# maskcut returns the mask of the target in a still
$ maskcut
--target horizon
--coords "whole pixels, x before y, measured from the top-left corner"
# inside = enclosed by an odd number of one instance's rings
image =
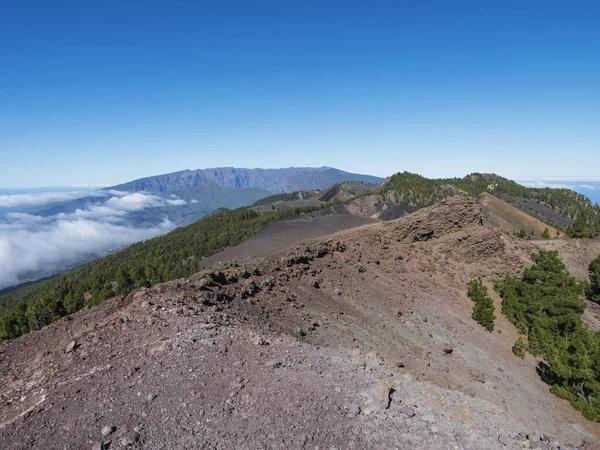
[[[83,197],[90,192],[110,188],[110,185],[101,185],[99,186],[33,186],[21,188],[0,187],[0,217],[5,213],[21,210],[22,206],[10,206],[3,204],[12,202],[20,204],[14,197],[24,198],[23,205],[36,204],[37,196],[41,194],[67,194],[65,198],[72,198],[68,194],[78,193]],[[569,189],[586,196],[593,202],[600,205],[600,177],[526,177],[514,178],[506,177],[502,174],[495,174],[514,181],[526,187],[561,189]],[[194,170],[204,170],[202,169],[182,169],[171,173]],[[475,173],[485,173],[480,171],[463,174],[460,178]],[[261,168],[232,167],[236,169],[263,169]],[[386,178],[400,172],[395,172],[380,178]],[[205,169],[219,169],[218,166]],[[338,169],[334,167],[322,166],[333,169]],[[452,177],[439,177],[443,178],[454,178]],[[167,174],[156,174],[156,176]]]
[[[12,2],[0,8],[5,22],[0,37],[12,44],[2,49],[6,70],[0,76],[2,89],[0,147],[3,153],[3,184],[15,187],[66,185],[113,185],[186,167],[242,166],[246,167],[331,166],[350,172],[387,176],[389,166],[434,178],[453,177],[477,171],[499,173],[512,179],[527,177],[595,177],[600,163],[600,85],[600,60],[592,56],[600,53],[600,7],[594,4],[579,5],[577,9],[559,2],[546,2],[543,9],[532,3],[483,4],[473,1],[410,4],[384,1],[370,7],[333,1],[323,3],[265,2],[251,6],[239,1],[217,6],[194,2],[97,3],[85,4],[65,0],[51,3],[34,1],[36,8]]]
[[[520,184],[521,181],[536,182],[555,184],[560,181],[569,182],[600,182],[600,176],[556,176],[550,177],[546,176],[534,177],[530,176],[512,177],[501,173],[478,170],[467,172],[457,176],[450,175],[437,177],[428,177],[420,173],[414,172],[407,170],[396,171],[392,173],[380,174],[361,172],[354,172],[337,167],[327,166],[304,166],[258,167],[224,166],[214,166],[191,169],[188,168],[175,170],[171,172],[163,172],[144,175],[138,178],[125,179],[113,184],[99,183],[101,184],[92,184],[70,185],[66,184],[48,185],[30,185],[16,186],[0,185],[0,191],[5,194],[9,191],[44,190],[54,189],[61,190],[71,190],[75,189],[88,190],[103,189],[141,179],[187,171],[220,169],[227,168],[253,170],[273,170],[295,168],[306,168],[310,169],[323,168],[327,168],[344,171],[350,173],[357,173],[374,176],[382,178],[386,178],[398,173],[407,172],[415,173],[423,176],[427,178],[438,178],[443,179],[464,177],[474,173],[483,173],[494,174],[516,182]]]
[[[58,190],[71,190],[79,189],[83,191],[109,188],[121,184],[142,179],[188,171],[230,168],[238,170],[242,169],[249,170],[272,170],[296,168],[306,168],[310,169],[325,168],[339,170],[350,173],[355,173],[338,167],[324,166],[298,166],[276,167],[249,167],[227,166],[216,166],[212,167],[189,169],[190,168],[176,170],[171,172],[164,172],[148,175],[144,175],[138,178],[123,180],[116,184],[74,185],[40,185],[14,186],[0,185],[0,194],[6,194],[10,191],[15,191],[15,193],[22,191],[38,190],[41,192],[53,189]],[[543,184],[548,184],[547,188],[553,185],[560,185],[560,182],[600,182],[600,176],[561,176],[549,177],[545,176],[535,177],[528,176],[518,177],[511,177],[501,173],[476,170],[457,176],[452,176],[428,177],[420,173],[416,174],[429,178],[437,178],[444,179],[464,177],[476,173],[485,173],[494,174],[508,179],[524,185],[529,185],[520,182],[530,182],[530,187],[534,187],[532,183],[540,184],[541,188]],[[404,170],[391,173],[383,174],[377,174],[360,172],[360,174],[386,178],[405,171]]]

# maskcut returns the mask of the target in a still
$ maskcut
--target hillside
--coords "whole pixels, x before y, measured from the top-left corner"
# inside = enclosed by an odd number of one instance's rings
[[[312,168],[254,169],[223,167],[219,168],[188,170],[144,178],[115,186],[106,189],[135,192],[142,191],[153,193],[164,193],[185,190],[198,185],[205,181],[211,181],[223,187],[236,189],[247,188],[260,188],[275,194],[299,191],[304,189],[313,190],[323,190],[337,183],[348,181],[358,181],[375,184],[381,183],[384,179],[377,177],[351,173],[328,167]]]
[[[482,193],[487,192],[512,204],[526,213],[552,226],[559,226],[564,230],[576,224],[577,217],[584,218],[584,222],[580,229],[589,228],[591,234],[596,234],[600,228],[600,207],[585,196],[569,189],[533,188],[523,186],[513,181],[494,174],[486,174],[474,173],[461,178],[431,179],[415,174],[404,172],[392,176],[385,181],[380,192],[396,203],[411,206],[422,206],[432,204],[444,198],[457,194],[462,194],[474,196]]]
[[[362,183],[341,183],[331,187],[318,198],[320,201],[329,202],[333,201],[340,202],[346,201],[354,197],[358,197],[378,192],[381,188],[379,186]]]
[[[481,206],[485,219],[491,223],[511,233],[517,233],[524,230],[529,236],[540,238],[547,227],[550,239],[555,239],[559,234],[558,230],[548,225],[506,202],[490,194],[485,192],[475,197]]]
[[[0,443],[7,448],[73,447],[111,441],[111,448],[326,448],[503,449],[576,447],[597,450],[600,424],[585,421],[568,403],[555,397],[535,372],[536,360],[528,354],[523,363],[510,350],[519,333],[500,313],[496,325],[501,332],[489,333],[471,319],[472,301],[466,296],[466,284],[480,274],[488,284],[508,274],[517,276],[530,264],[529,253],[536,247],[484,222],[479,206],[466,197],[453,197],[400,219],[347,230],[242,262],[230,261],[185,279],[138,290],[125,298],[118,297],[18,339],[1,343],[0,390]]]

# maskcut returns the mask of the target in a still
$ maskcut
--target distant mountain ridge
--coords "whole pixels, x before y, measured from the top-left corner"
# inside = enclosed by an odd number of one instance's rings
[[[379,184],[384,181],[384,178],[367,175],[352,173],[324,166],[319,168],[303,167],[295,167],[276,169],[255,169],[224,167],[181,171],[138,179],[108,188],[122,191],[135,192],[163,193],[186,190],[199,185],[206,181],[211,181],[222,187],[235,189],[254,188],[264,189],[274,194],[299,191],[304,189],[313,190],[317,189],[323,190],[337,183],[348,181],[356,181],[374,184]]]

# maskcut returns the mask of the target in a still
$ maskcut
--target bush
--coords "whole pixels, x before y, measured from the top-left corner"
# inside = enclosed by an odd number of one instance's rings
[[[493,301],[489,295],[487,287],[482,282],[481,278],[478,278],[471,281],[468,286],[468,295],[475,303],[472,314],[472,318],[490,332],[494,331],[494,322],[495,318],[494,311],[495,310]]]
[[[588,269],[590,282],[589,283],[587,291],[587,295],[588,299],[596,303],[600,303],[600,256],[591,262]]]
[[[513,344],[512,350],[515,355],[522,359],[524,359],[527,350],[527,346],[523,340],[520,336],[514,345]]]
[[[550,233],[548,227],[546,227],[543,232],[541,236],[544,239],[550,239]]]

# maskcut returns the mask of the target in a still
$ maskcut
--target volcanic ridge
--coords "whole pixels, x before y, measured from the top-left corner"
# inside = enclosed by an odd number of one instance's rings
[[[520,240],[486,220],[480,205],[467,196],[456,196],[390,222],[356,222],[358,226],[285,247],[277,246],[251,258],[227,260],[216,258],[213,266],[188,278],[143,288],[64,318],[40,330],[0,344],[0,448],[22,449],[41,448],[250,449],[301,448],[446,449],[597,448],[600,424],[587,421],[565,401],[554,396],[535,371],[536,360],[529,354],[522,363],[510,350],[519,333],[500,313],[496,322],[497,332],[489,333],[471,319],[472,302],[466,295],[467,282],[480,275],[488,286],[506,275],[519,275],[531,262],[529,254],[537,249],[535,241]],[[559,239],[543,245],[560,246]],[[500,299],[492,292],[499,312]]]

